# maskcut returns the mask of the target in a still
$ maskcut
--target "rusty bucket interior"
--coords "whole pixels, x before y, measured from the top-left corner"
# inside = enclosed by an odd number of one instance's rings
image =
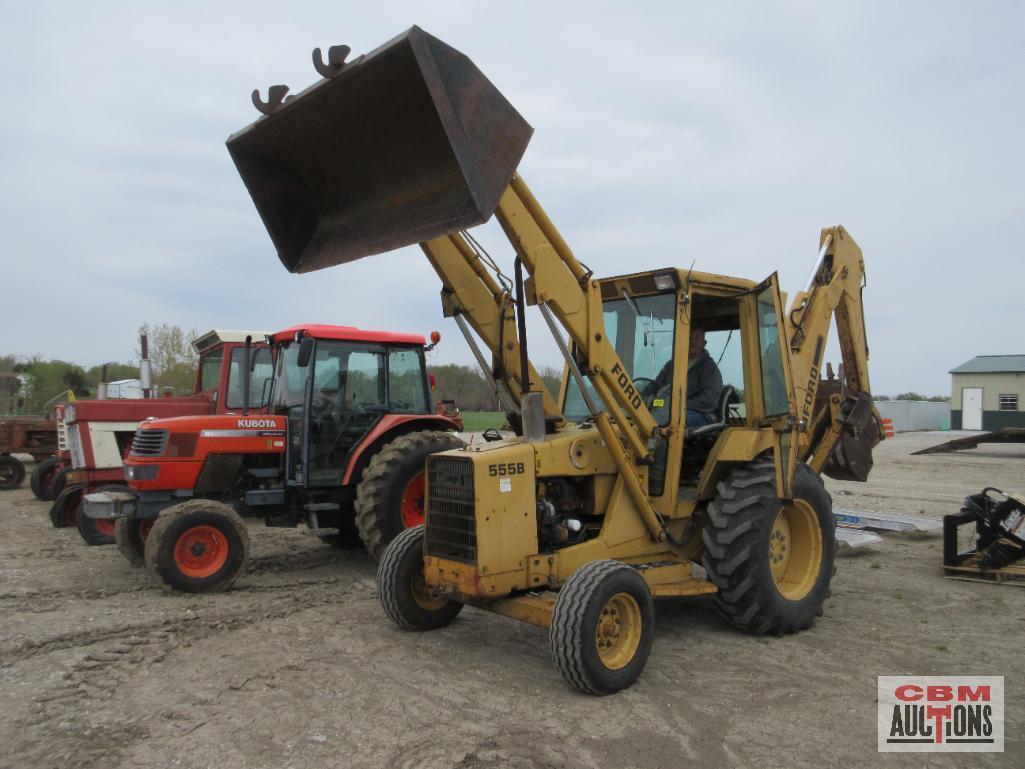
[[[226,145],[288,271],[307,272],[395,249],[487,221],[517,168],[533,129],[466,56],[415,26],[374,51],[352,61],[229,138]]]

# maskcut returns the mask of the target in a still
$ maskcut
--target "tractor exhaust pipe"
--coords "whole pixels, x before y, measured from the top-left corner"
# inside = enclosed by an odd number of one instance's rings
[[[286,269],[305,273],[413,244],[487,222],[514,174],[533,130],[467,56],[415,26],[377,49],[346,63],[348,47],[332,47],[325,64],[318,48],[313,61],[323,78],[296,96],[286,98],[287,86],[272,86],[266,103],[254,92],[254,103],[264,116],[227,139],[227,147]]]
[[[100,380],[97,387],[97,400],[104,400],[108,399],[108,383],[107,379],[108,369],[108,364],[102,364],[101,369]]]
[[[142,334],[140,340],[141,353],[140,370],[140,380],[144,398],[148,398],[152,397],[152,369],[148,354],[148,338],[146,334]]]

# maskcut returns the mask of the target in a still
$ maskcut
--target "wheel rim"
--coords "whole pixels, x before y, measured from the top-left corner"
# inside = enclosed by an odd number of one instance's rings
[[[404,528],[408,528],[425,523],[424,503],[425,493],[425,474],[422,470],[409,481],[403,493],[401,510]]]
[[[94,519],[95,528],[98,534],[113,538],[115,533],[116,521],[115,519],[99,518],[101,519]]]
[[[4,462],[0,464],[0,485],[6,485],[12,483],[16,477],[16,466],[12,463]]]
[[[446,603],[446,599],[433,596],[426,582],[422,563],[414,569],[411,578],[411,593],[413,598],[417,605],[427,611],[437,611],[444,607]]]
[[[58,474],[59,470],[58,466],[55,465],[41,474],[40,480],[42,489],[46,492],[52,492],[57,474]]]
[[[201,525],[188,529],[177,540],[174,553],[175,563],[181,573],[188,577],[200,579],[212,576],[224,566],[228,557],[229,546],[222,532],[213,526]]]
[[[769,566],[774,585],[784,598],[794,601],[801,600],[810,593],[817,579],[822,560],[822,535],[814,508],[803,500],[795,500],[792,504],[784,505],[776,516],[769,538]]]
[[[634,658],[640,645],[642,630],[642,617],[640,608],[635,598],[627,593],[617,593],[603,606],[599,617],[595,637],[599,659],[605,667],[614,670],[622,669]]]

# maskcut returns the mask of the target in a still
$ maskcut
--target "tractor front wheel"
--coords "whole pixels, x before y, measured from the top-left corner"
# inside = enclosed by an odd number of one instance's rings
[[[116,520],[109,518],[91,518],[79,509],[75,522],[80,535],[86,543],[92,546],[101,546],[115,544],[115,536]],[[128,487],[120,485],[106,485],[95,489],[95,493],[106,492],[127,493],[131,491]]]
[[[115,530],[115,542],[120,553],[126,558],[130,565],[140,567],[145,565],[145,544],[155,519],[151,517],[143,518],[124,517],[116,519]]]
[[[784,635],[807,629],[821,613],[835,569],[835,520],[832,513],[832,501],[819,476],[802,462],[796,469],[792,502],[781,501],[777,496],[773,461],[760,460],[736,469],[717,486],[717,497],[708,506],[709,522],[703,532],[705,570],[718,588],[715,600],[718,609],[729,622],[750,633]]]
[[[30,486],[37,499],[44,501],[51,501],[55,498],[54,489],[54,482],[63,465],[60,459],[53,457],[44,460],[35,467],[30,478]]]
[[[411,631],[424,631],[437,629],[447,626],[461,611],[463,604],[433,595],[426,584],[424,574],[423,555],[424,527],[419,525],[401,532],[386,548],[378,566],[377,580],[379,600],[387,615],[401,628]]]
[[[248,557],[249,537],[244,521],[233,509],[223,504],[207,500],[190,500],[163,511],[156,519],[146,538],[144,553],[146,567],[159,586],[168,592],[205,593],[226,591],[239,575]]]
[[[357,489],[356,510],[356,525],[364,545],[374,558],[380,559],[389,543],[403,530],[424,523],[425,464],[428,455],[466,446],[456,434],[439,431],[419,431],[400,436],[384,446],[371,460]]]
[[[52,525],[57,528],[63,528],[72,526],[76,524],[78,514],[85,486],[78,484],[64,487],[51,505],[49,514]]]
[[[550,643],[553,660],[562,675],[572,686],[585,693],[597,695],[611,694],[630,686],[640,675],[650,653],[654,632],[654,606],[650,588],[637,571],[624,563],[613,560],[601,560],[588,563],[573,572],[558,594],[552,617]]]
[[[0,490],[11,490],[20,486],[24,479],[26,472],[24,464],[14,456],[8,455],[0,455]]]
[[[67,478],[72,469],[70,466],[65,466],[58,470],[53,480],[53,485],[52,498],[57,499],[65,489],[67,484]]]

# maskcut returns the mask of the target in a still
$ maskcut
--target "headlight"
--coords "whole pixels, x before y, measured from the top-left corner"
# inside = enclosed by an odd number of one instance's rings
[[[124,468],[125,478],[130,481],[135,480],[142,481],[155,480],[158,476],[160,468],[158,464],[145,464],[141,465],[125,464]]]

